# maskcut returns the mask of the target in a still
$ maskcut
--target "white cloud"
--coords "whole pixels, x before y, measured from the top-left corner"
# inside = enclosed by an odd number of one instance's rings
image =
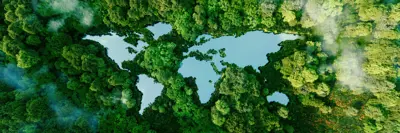
[[[79,17],[81,20],[81,24],[85,25],[86,26],[90,26],[92,24],[93,18],[94,15],[92,10],[85,8],[80,8],[80,11],[79,11],[81,15],[76,17]]]
[[[48,27],[49,31],[51,31],[55,32],[65,24],[64,22],[66,18],[73,16],[77,18],[83,26],[91,26],[93,21],[94,14],[93,10],[84,3],[77,0],[54,0],[49,6],[55,11],[61,14],[62,18],[57,20],[53,20],[48,23]]]
[[[64,24],[64,19],[60,19],[56,20],[50,20],[48,24],[48,30],[54,32],[58,31],[58,29],[62,27]]]
[[[345,49],[342,53],[340,57],[336,60],[334,65],[337,72],[336,75],[338,80],[341,85],[347,86],[351,89],[356,91],[360,90],[364,87],[366,83],[364,82],[366,77],[366,75],[363,70],[362,68],[362,64],[364,60],[364,56],[361,52],[354,50],[349,49]]]
[[[75,11],[79,4],[79,1],[77,0],[54,0],[51,4],[51,6],[53,9],[62,13],[67,13]]]

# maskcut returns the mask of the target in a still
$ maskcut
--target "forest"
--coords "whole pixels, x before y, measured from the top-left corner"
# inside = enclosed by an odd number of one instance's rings
[[[155,133],[261,133],[269,132],[280,133],[339,132],[364,133],[400,133],[400,1],[396,0],[0,0],[0,132],[5,133]],[[200,35],[207,34],[216,38],[224,36],[233,36],[238,37],[250,31],[262,31],[266,33],[300,35],[300,39],[283,41],[278,45],[282,47],[278,52],[267,54],[268,63],[258,68],[240,67],[233,63],[223,62],[225,68],[221,71],[215,70],[221,77],[214,85],[216,89],[207,103],[200,103],[195,77],[184,77],[178,72],[181,62],[189,56],[201,60],[210,60],[210,54],[218,54],[225,56],[224,49],[202,53],[198,51],[185,55],[189,48],[203,44],[209,40],[203,38],[196,42]],[[83,38],[88,35],[97,36],[109,35],[112,33],[125,37],[125,41],[133,46],[128,50],[134,54],[139,40],[148,43],[144,50],[137,53],[136,58],[122,62],[122,69],[107,54],[107,49],[98,42]],[[140,114],[141,100],[143,95],[136,86],[139,74],[145,74],[164,86],[162,93]],[[145,27],[160,23],[172,24],[173,30],[157,39],[153,39],[153,33]],[[274,102],[268,102],[266,97],[275,92],[286,93],[290,101],[287,106]]]

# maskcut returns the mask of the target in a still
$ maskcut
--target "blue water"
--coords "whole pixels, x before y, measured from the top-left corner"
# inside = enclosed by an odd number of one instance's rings
[[[277,35],[264,33],[260,31],[254,31],[237,38],[231,36],[227,36],[213,39],[201,46],[196,46],[189,49],[191,51],[198,50],[202,52],[206,52],[210,49],[214,49],[218,50],[222,48],[226,48],[225,52],[227,56],[224,58],[219,57],[219,54],[215,55],[212,61],[216,64],[220,71],[223,67],[219,62],[223,60],[227,62],[234,63],[241,67],[244,67],[250,65],[257,70],[257,67],[265,65],[268,61],[266,55],[268,53],[278,51],[280,47],[277,44],[282,41],[296,39],[296,36],[284,34]],[[184,60],[179,71],[185,78],[191,76],[196,77],[196,82],[199,89],[198,93],[200,97],[201,102],[204,103],[208,101],[212,93],[215,89],[214,84],[220,76],[214,72],[209,62],[203,61],[198,61],[193,58],[189,58]],[[123,37],[112,34],[113,35],[101,36],[88,36],[84,38],[97,41],[108,48],[108,54],[120,67],[123,60],[131,60],[135,58],[136,54],[130,54],[126,48],[133,46],[123,41]],[[150,78],[145,75],[139,75],[139,82],[137,85],[139,89],[143,94],[142,104],[140,112],[151,103],[153,102],[156,97],[160,95],[163,88],[161,84],[154,83],[154,79]],[[153,26],[149,26],[148,29],[153,32],[155,39],[171,31],[172,29],[171,25],[159,23]],[[140,51],[149,45],[140,41],[138,47],[133,49]],[[277,100],[280,101],[288,101],[287,97],[278,95]],[[208,83],[210,79],[213,83]],[[210,37],[207,34],[203,36]]]
[[[277,102],[284,105],[287,105],[289,101],[288,97],[284,94],[279,92],[274,92],[272,95],[268,96],[267,95],[267,100],[270,102]]]
[[[160,96],[161,92],[163,88],[163,85],[159,83],[155,83],[154,80],[146,75],[139,75],[139,81],[137,84],[138,89],[143,93],[142,101],[141,106],[141,111],[140,109],[139,113],[142,113],[146,107],[154,101],[157,96]]]
[[[148,29],[154,34],[153,38],[154,36],[154,39],[158,39],[161,36],[170,32],[171,30],[172,32],[172,26],[168,24],[162,23],[158,23],[153,26],[150,26],[146,28]]]
[[[88,39],[93,40],[98,42],[108,49],[108,56],[112,59],[121,67],[121,63],[125,60],[132,60],[137,55],[135,54],[130,54],[127,49],[127,47],[133,47],[131,44],[127,43],[123,40],[123,37],[121,37],[113,33],[111,34],[113,35],[95,36],[86,36],[85,39]],[[141,41],[139,41],[138,46],[137,48],[133,48],[135,49],[138,51],[144,50],[143,49],[143,47],[148,45],[148,44]]]
[[[137,54],[133,54],[135,53],[130,54],[126,48],[131,46],[139,52],[143,50],[148,44],[141,41],[138,42],[138,47],[134,48],[131,44],[127,43],[123,40],[125,38],[112,33],[112,35],[100,36],[86,36],[85,39],[93,40],[98,42],[107,48],[108,56],[112,59],[121,67],[122,62],[126,60],[133,60]],[[146,108],[150,103],[154,102],[155,98],[160,95],[163,88],[162,84],[154,83],[154,79],[153,79],[145,75],[139,75],[139,81],[137,84],[138,89],[143,93],[143,95],[140,113],[142,113],[144,108]],[[171,31],[172,29],[171,25],[158,23],[157,25],[146,27],[151,31],[152,31],[154,35],[153,37],[156,39],[160,36],[165,34]]]
[[[297,38],[297,36],[287,34],[283,34],[277,35],[264,33],[260,31],[252,31],[254,32],[249,32],[244,35],[237,38],[230,36],[226,36],[210,40],[210,41],[200,46],[196,46],[189,49],[189,52],[192,51],[198,50],[205,53],[210,49],[218,50],[225,47],[226,58],[221,58],[218,54],[213,56],[213,60],[208,62],[204,61],[199,61],[193,58],[189,58],[184,60],[179,72],[185,77],[191,76],[196,77],[196,82],[199,89],[198,93],[202,103],[206,103],[208,101],[215,89],[213,84],[218,80],[220,76],[215,73],[212,68],[210,63],[214,62],[219,70],[222,70],[223,66],[220,62],[222,60],[230,63],[234,63],[241,67],[244,67],[249,65],[258,71],[258,67],[264,65],[268,62],[266,54],[269,53],[278,51],[281,48],[277,45],[282,41],[287,40],[293,40]],[[205,35],[203,36],[207,38],[211,38],[209,36]],[[208,83],[210,79],[213,83]]]

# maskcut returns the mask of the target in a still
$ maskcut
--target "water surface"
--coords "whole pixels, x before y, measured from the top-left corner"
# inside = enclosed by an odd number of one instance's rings
[[[133,54],[129,53],[127,47],[131,47],[135,49],[139,52],[143,50],[148,44],[141,41],[138,42],[138,47],[134,47],[134,46],[124,41],[124,37],[119,36],[114,33],[112,35],[96,36],[86,36],[85,39],[93,40],[98,42],[107,48],[108,56],[112,59],[121,67],[122,62],[126,60],[133,60],[137,54],[131,53]],[[154,102],[155,98],[160,95],[163,87],[160,83],[155,83],[153,79],[145,75],[139,75],[139,81],[137,84],[138,89],[143,93],[141,108],[140,113],[142,113],[144,109],[151,103]],[[172,30],[171,25],[159,23],[155,25],[147,27],[150,31],[152,31],[154,35],[153,37],[156,39],[160,36],[164,35]]]
[[[210,49],[214,49],[218,51],[220,49],[225,48],[226,57],[224,58],[220,57],[219,54],[213,56],[213,60],[208,62],[204,61],[199,61],[193,58],[195,57],[189,58],[184,60],[181,67],[178,71],[185,77],[190,77],[188,76],[196,77],[196,82],[199,89],[198,93],[202,103],[206,103],[208,101],[215,89],[213,84],[218,80],[220,76],[215,73],[210,63],[214,62],[219,70],[223,70],[221,69],[224,68],[220,62],[222,60],[226,62],[233,63],[241,67],[244,67],[249,65],[258,71],[258,67],[262,66],[268,63],[267,54],[273,52],[277,52],[280,48],[279,43],[285,40],[293,40],[299,37],[293,35],[287,34],[281,34],[277,35],[270,33],[266,33],[259,31],[252,31],[254,32],[249,32],[244,35],[237,38],[230,36],[226,36],[214,39],[212,39],[208,42],[200,46],[196,46],[189,49],[189,52],[192,51],[198,50],[205,53]],[[202,35],[207,38],[211,38],[207,35]],[[211,79],[212,83],[209,82]]]
[[[241,67],[244,67],[250,65],[258,71],[257,67],[265,65],[268,61],[266,55],[268,53],[278,51],[280,47],[276,45],[285,40],[292,40],[298,38],[296,36],[285,34],[276,35],[264,33],[260,31],[246,33],[246,34],[237,38],[230,36],[226,36],[210,40],[210,41],[200,46],[196,46],[189,49],[189,51],[193,51],[198,50],[202,52],[206,52],[210,49],[218,50],[225,47],[226,58],[221,58],[218,54],[214,56],[212,62],[215,62],[215,63],[220,71],[223,67],[220,63],[221,59],[230,63],[234,63]],[[196,82],[199,89],[198,93],[201,101],[203,103],[207,102],[214,91],[214,83],[221,77],[215,73],[210,64],[211,62],[199,61],[193,58],[186,58],[183,62],[179,72],[185,77],[191,76],[196,77]],[[84,38],[97,41],[108,48],[108,54],[120,67],[123,60],[131,60],[135,58],[136,54],[130,54],[126,48],[133,46],[123,41],[123,37],[118,36],[112,32],[112,35],[102,36],[88,36]],[[142,104],[140,112],[151,103],[153,102],[156,97],[160,95],[163,88],[162,84],[154,83],[154,80],[145,75],[139,75],[139,82],[137,85],[139,89],[143,94]],[[153,32],[155,39],[171,31],[172,27],[167,24],[159,23],[153,26],[149,26],[148,29]],[[139,41],[139,45],[135,49],[139,51],[143,50],[149,44]],[[273,95],[276,101],[288,101],[287,97],[280,95]],[[203,36],[210,37],[207,34]],[[210,84],[209,80],[213,81]]]
[[[267,100],[270,102],[277,102],[281,104],[286,105],[288,104],[289,100],[287,96],[287,95],[284,94],[279,92],[274,92],[272,95],[268,96],[267,95]]]

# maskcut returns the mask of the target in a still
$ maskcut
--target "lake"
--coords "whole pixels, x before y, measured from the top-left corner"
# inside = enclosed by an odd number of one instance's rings
[[[253,31],[237,38],[232,36],[228,36],[212,39],[208,42],[200,46],[196,46],[189,49],[189,52],[192,51],[198,50],[205,53],[210,49],[218,50],[225,47],[226,58],[222,58],[217,54],[213,56],[213,60],[208,62],[204,61],[199,61],[193,58],[188,58],[184,60],[181,67],[178,72],[182,74],[185,78],[191,76],[196,78],[196,83],[199,89],[198,93],[202,103],[206,103],[215,89],[213,84],[221,77],[215,73],[210,64],[212,62],[214,62],[220,71],[223,67],[220,63],[221,60],[231,63],[234,63],[241,67],[244,67],[250,65],[258,71],[257,67],[265,65],[268,61],[266,55],[267,53],[276,52],[281,48],[277,45],[282,41],[287,40],[293,40],[299,37],[287,34],[276,35],[269,33],[265,33],[261,31]],[[131,60],[135,58],[136,54],[130,54],[126,48],[133,46],[123,41],[123,37],[118,36],[112,32],[112,35],[100,36],[86,36],[85,39],[97,41],[107,48],[109,57],[112,58],[120,67],[123,60]],[[137,86],[143,94],[142,104],[140,112],[143,112],[143,109],[153,102],[156,97],[160,95],[163,87],[160,83],[155,83],[153,79],[145,75],[139,75],[139,81]],[[146,27],[153,32],[155,39],[171,31],[172,27],[167,24],[158,23],[157,25]],[[268,102],[276,101],[285,105],[288,103],[288,99],[286,95],[278,92],[272,94],[272,96],[268,96]],[[145,46],[149,46],[144,42],[139,41],[139,45],[135,49],[139,51],[143,50]],[[208,35],[202,35],[207,38],[212,38]],[[213,81],[210,84],[209,80]]]

